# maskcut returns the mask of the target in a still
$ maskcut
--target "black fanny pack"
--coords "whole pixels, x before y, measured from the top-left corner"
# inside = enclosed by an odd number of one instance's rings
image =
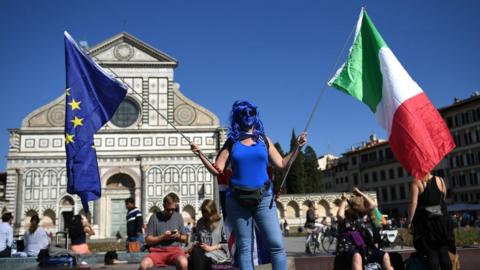
[[[262,187],[258,188],[248,188],[244,187],[236,186],[230,183],[230,186],[233,196],[242,207],[249,208],[256,208],[259,204],[263,198],[264,193],[269,190],[270,184],[270,180],[267,180]]]
[[[434,205],[432,206],[428,206],[423,209],[427,212],[426,213],[428,218],[432,219],[442,217],[443,215],[441,207],[441,205]]]

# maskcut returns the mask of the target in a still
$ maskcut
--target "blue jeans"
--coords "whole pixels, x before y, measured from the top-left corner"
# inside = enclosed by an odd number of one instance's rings
[[[253,235],[252,218],[257,226],[268,246],[272,263],[273,270],[287,270],[287,261],[282,234],[279,225],[275,201],[270,209],[270,203],[272,199],[272,194],[269,190],[264,196],[258,207],[254,210],[242,207],[238,203],[230,193],[226,200],[227,216],[228,221],[233,227],[233,231],[236,237],[236,251],[240,253],[239,260],[239,269],[246,270],[254,269],[252,256],[253,248],[252,233]]]

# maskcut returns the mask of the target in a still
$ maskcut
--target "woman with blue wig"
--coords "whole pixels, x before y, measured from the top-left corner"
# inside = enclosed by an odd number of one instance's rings
[[[285,157],[281,156],[270,140],[265,134],[263,125],[258,114],[257,106],[248,101],[243,100],[234,102],[230,116],[230,126],[228,132],[228,138],[225,144],[218,154],[214,165],[201,154],[198,145],[191,144],[192,152],[198,156],[209,171],[216,176],[222,174],[229,164],[232,171],[226,203],[227,214],[227,220],[233,227],[236,238],[236,250],[239,254],[238,264],[240,269],[254,269],[252,254],[253,250],[253,224],[255,223],[268,245],[273,269],[287,269],[287,260],[281,231],[279,226],[276,205],[271,203],[273,195],[273,188],[267,172],[267,167],[269,162],[276,167],[282,169],[286,167],[292,157],[290,153]],[[306,132],[298,137],[297,142],[300,147],[306,144],[307,139]]]

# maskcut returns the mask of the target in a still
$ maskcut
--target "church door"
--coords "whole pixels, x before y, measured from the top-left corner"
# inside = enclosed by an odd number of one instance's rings
[[[112,199],[111,202],[111,210],[112,208],[111,217],[111,236],[116,236],[117,232],[121,232],[122,237],[126,237],[126,215],[127,211],[125,207],[125,204],[123,199]]]

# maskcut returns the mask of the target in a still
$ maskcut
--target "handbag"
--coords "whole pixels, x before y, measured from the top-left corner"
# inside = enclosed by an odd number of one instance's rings
[[[131,253],[140,252],[140,241],[132,241],[128,243],[128,251]]]
[[[435,218],[442,217],[443,215],[441,207],[441,205],[433,205],[435,206],[431,206],[425,207],[425,210],[427,214],[428,219],[429,218]]]

